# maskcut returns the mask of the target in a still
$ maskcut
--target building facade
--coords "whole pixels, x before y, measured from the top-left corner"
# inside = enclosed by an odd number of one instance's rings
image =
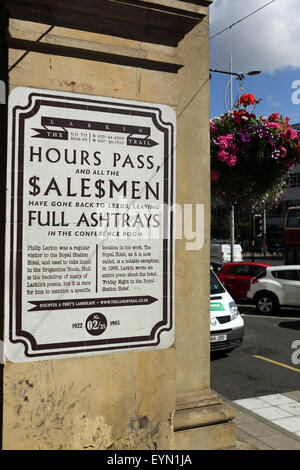
[[[10,193],[15,186],[23,191],[22,145],[13,139],[25,137],[16,123],[34,117],[38,106],[30,109],[33,101],[24,102],[25,95],[37,100],[37,93],[49,100],[71,93],[64,102],[76,107],[76,124],[101,101],[102,105],[110,100],[110,111],[116,110],[116,99],[120,110],[132,106],[150,109],[154,103],[158,105],[152,117],[157,134],[171,128],[171,124],[163,120],[159,110],[166,106],[176,112],[176,203],[181,207],[192,204],[202,207],[201,242],[194,251],[186,248],[187,237],[176,237],[175,271],[163,271],[173,276],[176,322],[172,325],[175,341],[162,348],[151,346],[144,350],[108,351],[104,354],[78,355],[68,357],[15,361],[6,356],[3,368],[3,411],[2,440],[4,449],[93,449],[106,450],[179,449],[218,449],[234,445],[236,437],[232,410],[210,389],[209,252],[210,227],[209,94],[209,63],[208,22],[210,0],[163,0],[135,1],[89,0],[81,4],[68,2],[54,4],[47,0],[21,2],[6,0],[2,4],[1,80],[5,83],[9,102],[19,120],[13,117],[5,101],[1,118],[1,139],[11,145],[7,164],[7,147],[2,145],[1,188],[6,188],[6,175]],[[20,236],[4,239],[4,215],[7,207],[14,208],[18,213],[29,193],[22,198],[10,198],[5,205],[3,197],[1,203],[2,225],[2,259],[9,255],[11,274],[7,283],[15,292],[6,291],[5,298],[12,311],[5,318],[6,342],[23,334],[19,316],[14,324],[12,318],[21,300],[18,294],[25,282],[15,271],[24,252],[17,250],[15,259],[4,245],[13,247],[22,241]],[[53,302],[50,307],[60,309],[62,324],[54,322],[51,328],[54,343],[68,314],[70,302]],[[32,129],[49,138],[49,128],[56,117],[48,110]],[[37,299],[32,316],[41,334],[49,334],[42,327],[43,310],[50,306]],[[60,114],[60,130],[50,134],[54,138],[66,138],[74,122]],[[107,327],[102,317],[98,314],[85,322],[85,328],[91,332],[95,321],[97,334]],[[151,145],[147,125],[143,139],[134,139],[128,134],[127,145]],[[39,147],[32,144],[29,162],[35,161],[37,170],[43,156]],[[37,178],[47,177],[47,167],[42,175],[30,175],[32,197],[38,194]],[[45,155],[52,162],[62,156],[54,143]],[[44,191],[46,196],[53,191],[60,195],[59,185],[52,181]],[[66,191],[70,197],[79,190],[70,186],[70,175],[66,175]],[[88,182],[81,180],[81,196],[89,196]],[[71,334],[80,333],[80,323],[75,322]],[[4,264],[1,260],[2,290],[4,295]],[[89,164],[88,154],[81,153],[81,162]],[[137,182],[131,185],[133,196],[137,197]],[[25,321],[29,317],[22,308],[19,313]],[[18,161],[10,158],[17,148]],[[62,175],[57,171],[53,178],[59,179]],[[96,153],[93,161],[99,161],[100,155]],[[85,243],[88,250],[91,242],[88,238]],[[116,327],[121,319],[109,324]],[[14,131],[7,136],[7,126]],[[116,186],[120,192],[126,185]],[[172,285],[167,283],[168,296]],[[9,303],[15,294],[17,301]],[[21,165],[16,172],[15,162]],[[34,354],[37,347],[32,341]],[[94,120],[84,126],[94,125]],[[116,119],[111,124],[120,125]],[[125,162],[130,166],[130,156]],[[37,138],[31,133],[28,138]],[[37,230],[36,237],[43,233]]]
[[[279,203],[274,206],[271,210],[267,212],[266,222],[267,238],[267,245],[277,244],[282,245],[283,243],[283,237],[284,221],[287,208],[293,206],[300,205],[300,165],[296,165],[292,170],[289,179],[289,186],[286,192],[280,199]],[[300,124],[295,124],[291,126],[296,130],[300,130]]]

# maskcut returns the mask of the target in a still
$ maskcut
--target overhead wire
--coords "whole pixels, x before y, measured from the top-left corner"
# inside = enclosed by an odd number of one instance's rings
[[[229,26],[220,31],[209,38],[209,40],[210,40],[220,35],[230,29],[231,29],[238,24],[255,14],[268,6],[278,0],[271,0],[271,1],[252,12],[244,17],[236,21]]]

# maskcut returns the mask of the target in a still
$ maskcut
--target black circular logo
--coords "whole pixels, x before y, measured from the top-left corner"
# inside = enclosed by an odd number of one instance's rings
[[[89,316],[86,321],[85,326],[88,333],[94,336],[96,336],[100,335],[106,330],[107,326],[107,320],[105,316],[103,314],[99,313],[94,313],[90,315]]]

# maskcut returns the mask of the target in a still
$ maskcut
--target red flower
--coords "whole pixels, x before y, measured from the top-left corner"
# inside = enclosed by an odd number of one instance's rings
[[[242,103],[245,107],[249,105],[253,105],[257,102],[254,96],[255,95],[248,93],[250,94],[246,94],[242,95],[238,102],[238,106],[240,106]]]
[[[235,123],[239,125],[240,125],[242,121],[241,122],[241,118],[239,112],[235,111],[233,113],[233,118]]]
[[[270,121],[277,121],[279,118],[279,113],[274,113],[270,115],[268,119]]]
[[[245,117],[249,119],[254,117],[255,119],[255,115],[253,114],[249,114],[245,109],[241,109],[241,110],[233,112],[233,118],[235,123],[239,125],[241,125],[242,121],[241,117]]]

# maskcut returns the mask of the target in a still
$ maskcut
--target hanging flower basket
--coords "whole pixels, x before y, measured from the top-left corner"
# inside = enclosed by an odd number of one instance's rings
[[[255,105],[261,101],[255,99],[253,94],[245,94],[239,99],[234,111],[211,120],[210,125],[211,160],[211,184],[213,197],[220,197],[231,203],[235,203],[241,208],[256,209],[269,206],[277,200],[287,188],[287,178],[291,170],[300,160],[300,134],[289,125],[289,118],[284,118],[277,113],[272,114],[267,118],[262,116],[258,118],[254,113]]]

